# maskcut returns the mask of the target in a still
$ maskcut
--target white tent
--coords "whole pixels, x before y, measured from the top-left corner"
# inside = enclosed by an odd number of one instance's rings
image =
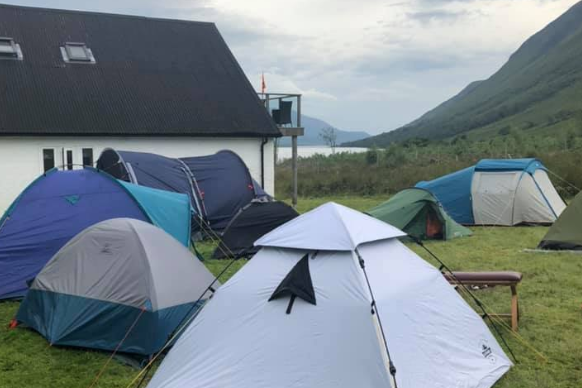
[[[249,263],[219,289],[194,322],[188,327],[165,359],[149,384],[149,388],[191,387],[202,388],[315,388],[393,387],[386,347],[396,370],[396,380],[398,388],[487,388],[494,384],[512,365],[483,321],[445,280],[439,271],[416,255],[398,240],[403,233],[387,224],[337,204],[328,203],[285,224],[255,242],[262,248]],[[373,315],[372,302],[375,298],[378,313]],[[360,264],[360,258],[365,264],[365,271]]]

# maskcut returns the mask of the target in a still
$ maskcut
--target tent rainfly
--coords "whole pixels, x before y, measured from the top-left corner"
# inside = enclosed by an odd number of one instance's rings
[[[440,239],[447,240],[459,237],[472,235],[472,233],[469,229],[458,224],[446,213],[441,205],[435,197],[427,190],[416,188],[410,188],[399,192],[387,201],[371,209],[367,213],[374,217],[390,224],[404,231],[409,235],[422,240],[431,239]]]
[[[242,209],[231,221],[226,228],[221,238],[220,244],[215,250],[213,254],[213,259],[229,259],[252,256],[258,251],[258,247],[254,247],[254,242],[261,237],[269,232],[299,215],[292,207],[282,202],[278,201],[254,200]]]
[[[448,214],[458,223],[468,225],[496,225],[509,226],[521,224],[551,224],[557,219],[566,206],[548,177],[547,170],[538,159],[484,159],[473,166],[427,182],[419,182],[416,186],[430,191],[440,202]]]
[[[97,167],[122,180],[143,186],[186,194],[189,196],[196,215],[192,226],[193,232],[199,232],[201,228],[200,218],[214,231],[222,231],[237,212],[255,198],[266,196],[259,184],[254,181],[245,163],[236,153],[226,150],[221,151],[213,155],[196,157],[170,158],[150,153],[123,151],[114,150],[109,148],[103,151],[97,162]]]
[[[548,231],[538,246],[539,249],[556,250],[582,250],[582,192],[580,192],[572,201]]]
[[[149,383],[148,388],[178,388],[195,386],[199,388],[266,388],[279,387],[314,388],[394,387],[390,363],[395,367],[395,378],[398,388],[442,387],[490,388],[512,365],[484,322],[435,268],[423,260],[398,240],[404,233],[388,224],[340,205],[329,203],[292,220],[259,239],[255,244],[262,249],[215,294],[198,316],[182,334]]]
[[[22,297],[26,292],[27,287],[26,282],[34,278],[51,257],[73,237],[88,227],[104,220],[121,217],[132,218],[151,223],[163,229],[187,247],[190,242],[190,204],[186,195],[162,191],[139,186],[117,180],[107,174],[91,168],[79,170],[67,171],[50,170],[31,183],[19,196],[0,220],[0,299]]]
[[[62,248],[47,264],[34,280],[17,313],[17,320],[36,330],[52,344],[108,350],[115,350],[143,355],[151,355],[160,350],[181,322],[196,311],[211,293],[208,289],[215,278],[188,249],[162,230],[150,224],[135,219],[119,218],[101,222],[83,231]]]

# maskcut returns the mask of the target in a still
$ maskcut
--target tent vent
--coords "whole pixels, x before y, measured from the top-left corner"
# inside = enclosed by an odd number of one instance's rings
[[[311,304],[316,305],[316,301],[315,294],[310,274],[309,267],[308,254],[305,254],[286,276],[271,296],[269,300],[270,301],[288,296],[290,296],[289,304],[286,313],[290,315],[296,296]]]
[[[65,199],[68,202],[72,205],[76,205],[79,201],[80,199],[79,195],[69,195],[71,196],[66,196]]]

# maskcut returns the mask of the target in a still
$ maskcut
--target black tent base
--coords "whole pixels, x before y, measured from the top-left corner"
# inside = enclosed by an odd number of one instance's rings
[[[254,200],[242,209],[236,215],[227,226],[222,236],[221,242],[212,255],[213,259],[223,259],[246,258],[255,254],[259,249],[254,246],[254,242],[264,235],[299,215],[291,206],[279,201],[274,201]]]

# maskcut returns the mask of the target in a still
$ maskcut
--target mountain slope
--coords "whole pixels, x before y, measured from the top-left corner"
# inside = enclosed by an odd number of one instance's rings
[[[320,131],[325,128],[332,127],[333,126],[322,120],[301,114],[301,123],[305,130],[304,136],[298,138],[298,145],[325,145],[325,143],[319,135]],[[351,131],[341,130],[336,128],[337,138],[337,143],[339,144],[352,141],[360,140],[371,136],[367,133],[362,131]],[[279,144],[282,146],[291,146],[291,138],[281,138]],[[296,112],[293,112],[292,117],[296,118]]]
[[[392,142],[405,140],[416,137],[435,139],[449,138],[459,134],[465,134],[475,137],[486,137],[494,135],[502,128],[515,128],[535,132],[560,130],[573,127],[582,119],[582,107],[578,102],[582,96],[582,2],[580,2],[542,30],[530,38],[515,52],[501,69],[487,80],[474,82],[457,95],[404,127],[351,144],[361,146],[384,146]]]

